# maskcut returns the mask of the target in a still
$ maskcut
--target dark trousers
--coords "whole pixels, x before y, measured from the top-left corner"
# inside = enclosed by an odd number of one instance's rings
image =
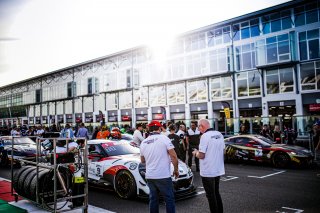
[[[211,213],[222,213],[223,211],[223,206],[221,197],[219,191],[219,186],[220,176],[216,177],[201,177],[202,179],[203,186],[205,190],[209,205]]]
[[[185,164],[186,160],[186,151],[184,149],[182,144],[180,144],[179,147],[180,158],[182,162],[183,161]]]
[[[189,148],[188,151],[188,165],[191,169],[192,163],[192,159],[194,158],[196,166],[196,170],[199,171],[199,160],[198,158],[193,156],[192,151],[193,151],[192,148]]]

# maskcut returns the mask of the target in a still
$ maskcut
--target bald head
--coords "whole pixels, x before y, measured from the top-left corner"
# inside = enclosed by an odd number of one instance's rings
[[[200,119],[198,123],[199,130],[202,134],[203,133],[208,129],[210,128],[210,122],[206,119]]]

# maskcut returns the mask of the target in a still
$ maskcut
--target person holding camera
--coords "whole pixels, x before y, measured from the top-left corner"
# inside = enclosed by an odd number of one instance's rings
[[[175,213],[175,204],[173,184],[171,176],[171,160],[174,167],[173,175],[177,178],[179,177],[178,165],[178,161],[176,153],[174,150],[174,146],[168,137],[164,135],[160,134],[162,126],[160,122],[156,121],[152,121],[149,125],[150,135],[144,140],[142,142],[140,146],[140,151],[141,163],[146,163],[146,172],[145,176],[147,181],[148,186],[150,190],[149,197],[149,207],[150,213],[155,213],[159,212],[159,192],[163,196],[166,206],[166,213]]]
[[[206,119],[199,119],[198,126],[199,130],[202,134],[200,141],[199,150],[194,150],[193,153],[194,156],[200,159],[200,174],[209,204],[210,210],[211,213],[223,213],[223,205],[221,197],[219,192],[219,188],[220,176],[225,175],[224,160],[224,151],[225,147],[224,138],[220,132],[210,128],[210,122]]]

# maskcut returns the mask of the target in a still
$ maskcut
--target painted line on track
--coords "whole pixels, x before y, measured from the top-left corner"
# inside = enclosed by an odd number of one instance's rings
[[[205,191],[200,191],[196,193],[195,196],[197,196],[205,193]]]
[[[221,181],[225,181],[223,182],[233,180],[238,178],[240,177],[232,176],[224,176],[226,177],[222,177],[221,180]]]
[[[287,207],[283,207],[281,209],[291,210],[290,213],[291,211],[295,213],[300,213],[304,212],[304,210],[291,208]],[[278,213],[289,213],[287,211],[279,210],[275,211]]]
[[[286,172],[287,171],[283,170],[281,171],[267,175],[263,176],[249,176],[247,177],[253,178],[257,178],[261,179],[272,176]]]

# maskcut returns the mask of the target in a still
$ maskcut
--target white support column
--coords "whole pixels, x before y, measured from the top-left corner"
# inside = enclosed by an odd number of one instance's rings
[[[190,126],[191,119],[190,104],[185,104],[185,114],[186,122],[186,126]]]
[[[122,121],[121,118],[121,111],[122,110],[118,109],[118,113],[117,118],[118,123]]]
[[[170,107],[168,106],[165,107],[166,113],[166,122],[168,119],[169,121],[171,116],[170,113]]]
[[[147,111],[148,123],[152,120],[152,109],[150,106]]]
[[[214,126],[213,111],[213,106],[211,101],[210,100],[207,104],[208,114],[208,119],[210,123],[210,127],[213,128]]]
[[[262,99],[262,115],[263,119],[262,120],[263,124],[268,124],[269,122],[269,117],[268,119],[269,113],[268,103],[267,101],[263,96]]]
[[[136,124],[136,113],[135,108],[132,108],[131,119],[132,117],[131,126],[133,128],[135,128]]]

